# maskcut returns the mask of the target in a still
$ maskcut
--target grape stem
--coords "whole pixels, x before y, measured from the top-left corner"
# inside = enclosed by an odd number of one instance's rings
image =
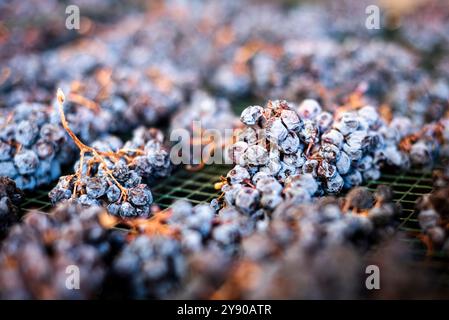
[[[113,175],[111,170],[108,167],[103,155],[114,158],[118,156],[111,152],[101,152],[83,143],[73,132],[70,128],[65,116],[64,110],[63,106],[65,101],[65,96],[62,90],[58,87],[57,94],[57,99],[61,122],[64,128],[80,150],[80,162],[75,174],[78,178],[75,183],[73,197],[76,196],[77,188],[81,182],[81,178],[83,173],[84,161],[84,156],[86,152],[93,154],[94,158],[89,161],[93,163],[100,162],[100,166],[103,168],[106,173],[117,186],[121,192],[120,200],[126,201],[128,196],[128,190],[121,185],[116,179]],[[90,171],[90,164],[88,169]]]

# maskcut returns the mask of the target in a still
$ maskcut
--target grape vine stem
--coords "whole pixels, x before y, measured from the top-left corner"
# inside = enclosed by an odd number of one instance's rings
[[[85,153],[89,153],[93,154],[95,161],[93,162],[100,162],[101,167],[103,168],[106,173],[117,186],[121,190],[121,195],[120,199],[126,202],[128,195],[128,190],[121,185],[116,179],[113,175],[111,170],[109,169],[104,157],[105,156],[117,159],[116,155],[111,152],[101,152],[83,143],[73,132],[70,128],[65,116],[64,109],[65,96],[62,90],[58,87],[57,94],[57,99],[61,122],[64,128],[77,146],[80,150],[80,160],[79,165],[75,174],[78,178],[75,183],[73,195],[75,198],[78,186],[81,182],[82,172],[83,174],[84,157]]]

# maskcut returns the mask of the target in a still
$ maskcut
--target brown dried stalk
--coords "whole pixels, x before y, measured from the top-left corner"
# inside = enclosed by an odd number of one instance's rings
[[[128,194],[128,190],[119,183],[113,175],[111,170],[109,170],[106,162],[103,156],[109,157],[115,160],[117,159],[118,155],[111,152],[101,152],[83,143],[73,132],[70,128],[65,116],[63,105],[65,100],[65,96],[62,90],[58,87],[57,94],[58,107],[59,109],[61,122],[64,128],[80,150],[80,160],[79,165],[75,173],[72,177],[77,177],[74,188],[73,197],[75,197],[77,193],[77,189],[81,182],[83,168],[84,162],[84,157],[85,153],[91,153],[94,157],[89,161],[88,165],[88,171],[90,171],[90,168],[93,163],[99,163],[106,173],[117,186],[121,192],[120,200],[126,201]]]

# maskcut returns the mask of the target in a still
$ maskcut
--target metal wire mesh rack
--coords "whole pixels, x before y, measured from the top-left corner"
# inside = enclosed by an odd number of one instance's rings
[[[214,183],[218,181],[221,175],[226,175],[226,173],[229,169],[229,166],[221,165],[216,165],[212,166],[207,166],[199,172],[191,172],[184,170],[180,170],[160,184],[159,184],[152,188],[155,196],[155,202],[162,208],[166,208],[174,201],[180,199],[185,199],[194,204],[205,202],[209,202],[213,199],[218,196],[218,191],[214,189]]]

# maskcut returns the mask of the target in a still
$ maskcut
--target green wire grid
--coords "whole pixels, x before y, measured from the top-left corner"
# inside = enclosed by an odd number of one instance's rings
[[[219,195],[219,190],[214,190],[214,183],[219,181],[221,175],[226,175],[227,171],[232,167],[224,165],[214,165],[212,166],[206,166],[199,171],[194,172],[183,169],[179,170],[165,180],[151,188],[154,195],[155,203],[163,209],[168,208],[174,201],[182,199],[189,201],[193,204],[208,203]]]
[[[50,202],[48,197],[48,193],[52,188],[48,186],[44,186],[38,190],[31,193],[25,193],[25,200],[21,203],[21,208],[23,212],[23,215],[31,211],[38,211],[44,213],[48,213],[52,206]]]

